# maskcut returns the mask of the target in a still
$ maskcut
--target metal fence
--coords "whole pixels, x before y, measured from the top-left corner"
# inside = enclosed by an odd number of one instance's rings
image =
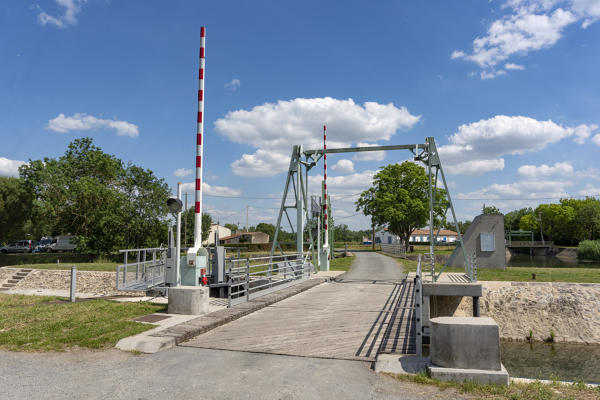
[[[509,246],[516,247],[553,247],[553,241],[507,241],[507,245]]]
[[[423,334],[422,321],[422,274],[421,259],[421,255],[419,255],[415,280],[414,300],[414,304],[416,316],[416,353],[418,357],[422,357],[422,338]]]
[[[303,260],[301,254],[286,255],[245,258],[231,258],[226,260],[229,282],[228,306],[247,301],[301,282],[309,278],[314,267],[310,262]]]
[[[147,248],[145,249],[132,249],[120,250],[124,255],[124,263],[117,266],[116,279],[117,289],[125,291],[145,290],[151,287],[165,283],[167,248]]]
[[[404,245],[400,244],[385,244],[380,244],[381,251],[385,253],[394,256],[399,257],[406,258],[406,249]]]

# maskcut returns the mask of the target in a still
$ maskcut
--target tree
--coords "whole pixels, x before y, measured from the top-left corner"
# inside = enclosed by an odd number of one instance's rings
[[[600,201],[588,197],[576,211],[574,220],[576,226],[580,227],[581,239],[597,240],[600,232]]]
[[[575,218],[575,212],[571,206],[559,204],[541,204],[536,208],[535,213],[540,216],[543,230],[549,233],[549,240],[552,241],[555,234],[561,227],[570,223]]]
[[[464,221],[459,221],[458,223],[459,229],[461,234],[464,235],[469,227],[471,225],[472,221],[468,220]]]
[[[269,235],[269,240],[272,240],[274,236],[275,231],[276,227],[272,224],[264,223],[260,223],[253,229],[258,232],[262,232],[268,235]]]
[[[412,232],[416,229],[425,225],[429,218],[429,182],[424,168],[412,162],[406,161],[401,164],[391,164],[386,166],[373,177],[373,186],[362,193],[356,203],[357,211],[362,211],[365,215],[372,216],[373,225],[387,227],[390,232],[399,236],[407,246]],[[446,194],[438,189],[438,197],[437,202],[441,202]],[[436,215],[440,216],[441,206],[436,206]],[[438,218],[434,224],[439,226],[444,222]]]
[[[194,236],[194,230],[195,212],[194,208],[190,208],[182,212],[182,232],[183,230],[183,224],[187,224],[187,238],[188,244],[184,244],[183,247],[193,246]],[[202,233],[201,236],[201,241],[203,242],[207,240],[210,232],[210,228],[212,224],[212,217],[206,213],[202,213],[201,226]]]
[[[236,224],[228,223],[227,223],[223,226],[226,228],[230,229],[232,233],[232,234],[238,231],[238,227]]]
[[[0,241],[10,240],[11,241],[25,238],[26,234],[31,233],[27,222],[30,216],[31,206],[31,197],[21,179],[12,177],[0,177]]]
[[[57,159],[47,158],[32,161],[20,167],[20,175],[26,189],[32,196],[31,220],[35,236],[48,235],[71,234],[76,236],[79,250],[100,253],[109,253],[119,248],[153,246],[166,242],[167,213],[166,202],[169,191],[164,179],[158,179],[152,172],[130,164],[125,166],[121,160],[104,152],[93,144],[92,138],[79,138],[70,143],[64,155]]]
[[[483,206],[482,214],[491,215],[495,215],[502,214],[498,208],[492,205],[488,206],[483,205],[485,206]]]

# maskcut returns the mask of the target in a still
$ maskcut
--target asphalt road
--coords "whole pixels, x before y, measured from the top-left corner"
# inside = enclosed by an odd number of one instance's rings
[[[467,398],[452,390],[441,391],[435,387],[400,381],[385,375],[375,374],[370,368],[370,363],[355,361],[335,360],[179,347],[152,355],[139,355],[113,350],[100,352],[78,351],[67,353],[48,353],[44,354],[0,352],[0,396],[3,400],[24,399],[248,399],[432,399]]]
[[[354,252],[356,259],[352,265],[351,270],[341,276],[335,281],[344,282],[360,281],[369,282],[384,282],[397,283],[403,280],[406,276],[397,262],[393,258],[374,252]]]

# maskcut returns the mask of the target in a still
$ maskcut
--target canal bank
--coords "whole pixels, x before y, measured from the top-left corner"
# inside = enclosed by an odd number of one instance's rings
[[[527,341],[530,337],[533,341],[547,341],[551,339],[558,342],[581,344],[600,344],[600,284],[585,283],[480,281],[483,293],[480,302],[480,315],[492,317],[499,324],[501,340]],[[433,308],[438,304],[444,304],[448,309],[435,313],[458,316],[468,316],[472,314],[472,299],[466,297],[461,299],[457,297],[452,307],[452,299],[439,299],[431,304]]]

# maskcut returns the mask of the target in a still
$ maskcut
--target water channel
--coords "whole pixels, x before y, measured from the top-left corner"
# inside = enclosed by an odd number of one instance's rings
[[[600,268],[600,262],[596,261],[584,261],[575,259],[550,256],[534,256],[519,254],[510,257],[506,266],[511,267],[534,267],[557,268]]]
[[[534,379],[573,381],[578,381],[582,380],[587,383],[600,383],[600,346],[596,345],[556,344],[518,342],[501,342],[501,354],[502,362],[511,376]]]

